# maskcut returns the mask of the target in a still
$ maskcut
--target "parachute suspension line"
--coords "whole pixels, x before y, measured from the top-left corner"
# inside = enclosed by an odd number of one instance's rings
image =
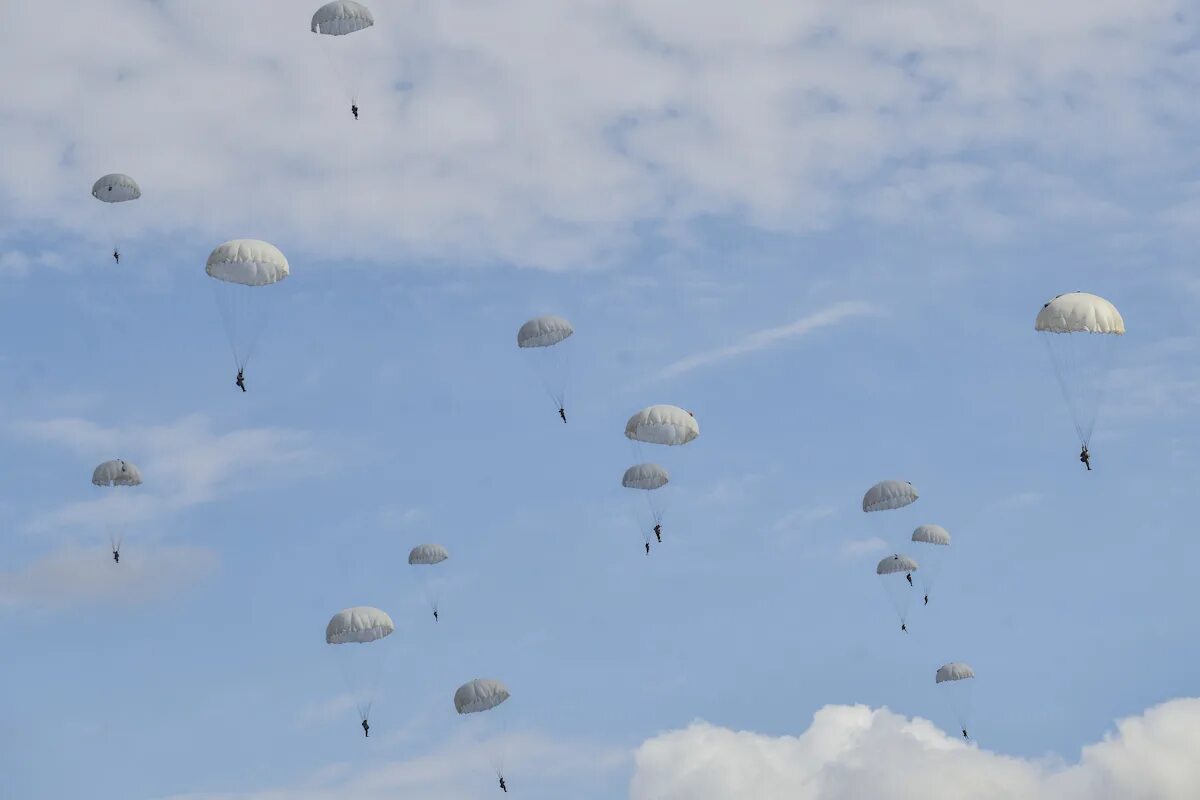
[[[252,287],[225,281],[218,281],[213,284],[213,290],[235,363],[239,370],[244,370],[257,350],[258,343],[270,319],[274,305],[273,294],[280,290],[273,286]]]
[[[1081,444],[1088,446],[1093,434],[1097,415],[1105,393],[1105,380],[1114,355],[1115,336],[1080,333],[1053,333],[1043,336],[1058,382]]]

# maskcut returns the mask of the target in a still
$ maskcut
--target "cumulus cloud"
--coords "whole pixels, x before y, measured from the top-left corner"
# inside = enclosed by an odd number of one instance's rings
[[[1128,800],[1132,798],[1186,800],[1200,795],[1200,698],[1177,699],[1118,722],[1115,732],[1084,748],[1077,763],[1005,756],[962,741],[920,718],[908,719],[885,709],[874,710],[863,706],[827,706],[815,713],[811,727],[798,736],[774,737],[746,731],[735,731],[702,722],[649,739],[636,752],[630,800],[860,800],[962,800]]]
[[[484,260],[552,267],[594,264],[628,248],[648,222],[671,234],[713,215],[733,215],[763,227],[795,231],[818,229],[848,215],[895,221],[934,212],[947,214],[961,229],[996,236],[1039,221],[1097,213],[1109,220],[1124,213],[1076,178],[1175,163],[1188,155],[1176,132],[1196,119],[1184,40],[1188,31],[1183,0],[1135,0],[970,2],[762,3],[753,14],[717,0],[515,0],[505,3],[430,3],[378,8],[376,27],[336,42],[356,75],[361,121],[349,117],[349,86],[308,31],[309,10],[288,2],[95,0],[61,15],[32,0],[12,0],[0,39],[0,71],[19,76],[0,98],[8,154],[0,164],[0,212],[15,232],[49,220],[70,232],[99,238],[108,220],[87,191],[95,177],[114,170],[133,174],[144,189],[130,224],[164,235],[202,259],[207,248],[230,236],[258,236],[320,256],[380,261]],[[984,166],[972,157],[981,152],[1004,152],[1003,166]],[[21,272],[28,260],[6,257],[5,270]],[[993,198],[1014,192],[1023,199],[1001,206]],[[93,31],[120,31],[101,45]],[[179,242],[181,229],[200,242]]]
[[[111,561],[104,549],[67,546],[11,572],[0,574],[0,609],[34,608],[60,610],[99,603],[134,604],[149,601],[185,588],[199,581],[217,567],[217,556],[209,549],[192,546],[151,546],[125,552],[119,565]]]

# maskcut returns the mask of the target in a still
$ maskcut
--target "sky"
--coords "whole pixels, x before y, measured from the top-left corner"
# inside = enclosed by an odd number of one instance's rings
[[[434,800],[495,797],[497,753],[513,797],[651,800],[739,798],[1188,798],[1200,795],[1200,658],[1192,449],[1200,434],[1197,236],[1200,231],[1200,31],[1194,4],[1164,0],[786,2],[474,0],[371,2],[373,29],[320,43],[307,28],[316,3],[104,0],[62,7],[8,0],[1,40],[0,200],[0,431],[10,464],[0,501],[1,796],[34,800]],[[1092,444],[1093,472],[1077,462],[1079,444],[1033,318],[1048,298],[1079,289],[1112,299],[1126,319]],[[204,262],[212,248],[234,237],[270,240],[290,260],[241,392]],[[629,415],[656,402],[694,411],[701,436],[685,447],[646,453],[672,474],[663,542],[647,554],[620,474],[640,457],[621,433]],[[377,605],[393,617],[365,740],[339,660],[321,635],[335,611]],[[873,570],[922,523],[942,524],[955,538],[928,606],[913,610],[905,636]],[[571,319],[566,426],[514,340],[522,321],[549,312]],[[976,669],[969,743],[933,675],[950,660]],[[454,688],[475,677],[502,679],[513,696],[494,713],[462,719],[452,707]],[[436,624],[408,549],[426,541],[445,545]],[[862,514],[862,493],[882,479],[911,480],[921,497],[903,510]],[[111,457],[137,463],[146,482],[124,493],[90,485],[91,469]],[[114,209],[90,197],[91,182],[111,171],[135,176],[143,197]],[[114,522],[124,530],[120,565],[108,553]]]

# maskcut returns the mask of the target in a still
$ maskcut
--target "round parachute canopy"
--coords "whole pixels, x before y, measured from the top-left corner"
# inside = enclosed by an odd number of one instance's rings
[[[654,405],[637,412],[628,420],[625,431],[625,436],[632,440],[649,443],[674,446],[686,444],[699,436],[698,423],[690,412],[673,405]]]
[[[276,283],[288,277],[290,270],[288,261],[279,249],[267,242],[249,239],[238,239],[226,242],[214,249],[208,258],[206,265],[207,274],[219,280],[249,286],[262,286]]]
[[[320,7],[313,15],[310,28],[313,33],[339,36],[359,31],[374,25],[374,18],[369,9],[354,0],[336,0]]]
[[[140,188],[133,178],[125,174],[113,173],[99,178],[92,187],[92,196],[103,202],[118,203],[138,199],[141,195]]]
[[[509,699],[510,694],[506,686],[499,681],[488,679],[476,679],[464,684],[457,689],[454,696],[454,704],[458,714],[476,713],[492,709]]]
[[[565,318],[554,315],[547,315],[526,321],[517,332],[517,343],[520,348],[548,347],[559,343],[573,334],[574,330],[570,323]]]
[[[647,490],[656,490],[666,485],[669,481],[669,476],[666,470],[659,465],[651,463],[644,463],[629,467],[625,472],[622,479],[622,485],[627,488]]]
[[[972,668],[967,664],[959,662],[952,662],[939,667],[936,673],[935,682],[939,684],[948,681],[955,681],[974,678],[975,674]]]
[[[1126,332],[1122,316],[1110,301],[1093,294],[1082,292],[1073,292],[1060,295],[1045,304],[1036,317],[1035,331],[1052,333],[1084,333],[1121,335]]]
[[[94,469],[92,479],[93,484],[99,486],[136,486],[142,484],[142,477],[137,467],[129,462],[117,459],[103,462]]]
[[[917,527],[914,531],[911,538],[915,542],[921,542],[936,545],[949,546],[952,538],[946,529],[937,525],[928,524]]]
[[[439,563],[449,558],[448,552],[443,546],[436,544],[421,544],[411,549],[408,559],[409,565],[431,565]]]
[[[877,575],[886,575],[898,573],[910,573],[918,570],[918,566],[917,562],[906,556],[899,554],[895,554],[881,560],[878,564],[876,570]]]
[[[894,480],[887,480],[879,483],[870,488],[863,497],[862,506],[864,512],[898,509],[913,503],[919,496],[917,491],[910,482]]]
[[[326,640],[327,644],[367,643],[381,639],[393,633],[395,629],[393,621],[387,613],[377,608],[362,606],[343,610],[334,615],[329,622],[326,629]]]

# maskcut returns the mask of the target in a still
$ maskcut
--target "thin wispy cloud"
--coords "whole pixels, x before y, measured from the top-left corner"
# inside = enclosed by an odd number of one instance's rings
[[[764,350],[794,338],[801,337],[818,330],[836,325],[848,319],[876,314],[876,310],[871,304],[855,301],[840,303],[787,324],[755,332],[745,337],[737,343],[687,356],[665,367],[657,377],[664,379],[674,378],[695,370]]]
[[[876,555],[886,552],[888,548],[887,542],[878,536],[865,539],[848,541],[842,545],[839,551],[840,556],[845,559],[856,559],[871,555]]]

